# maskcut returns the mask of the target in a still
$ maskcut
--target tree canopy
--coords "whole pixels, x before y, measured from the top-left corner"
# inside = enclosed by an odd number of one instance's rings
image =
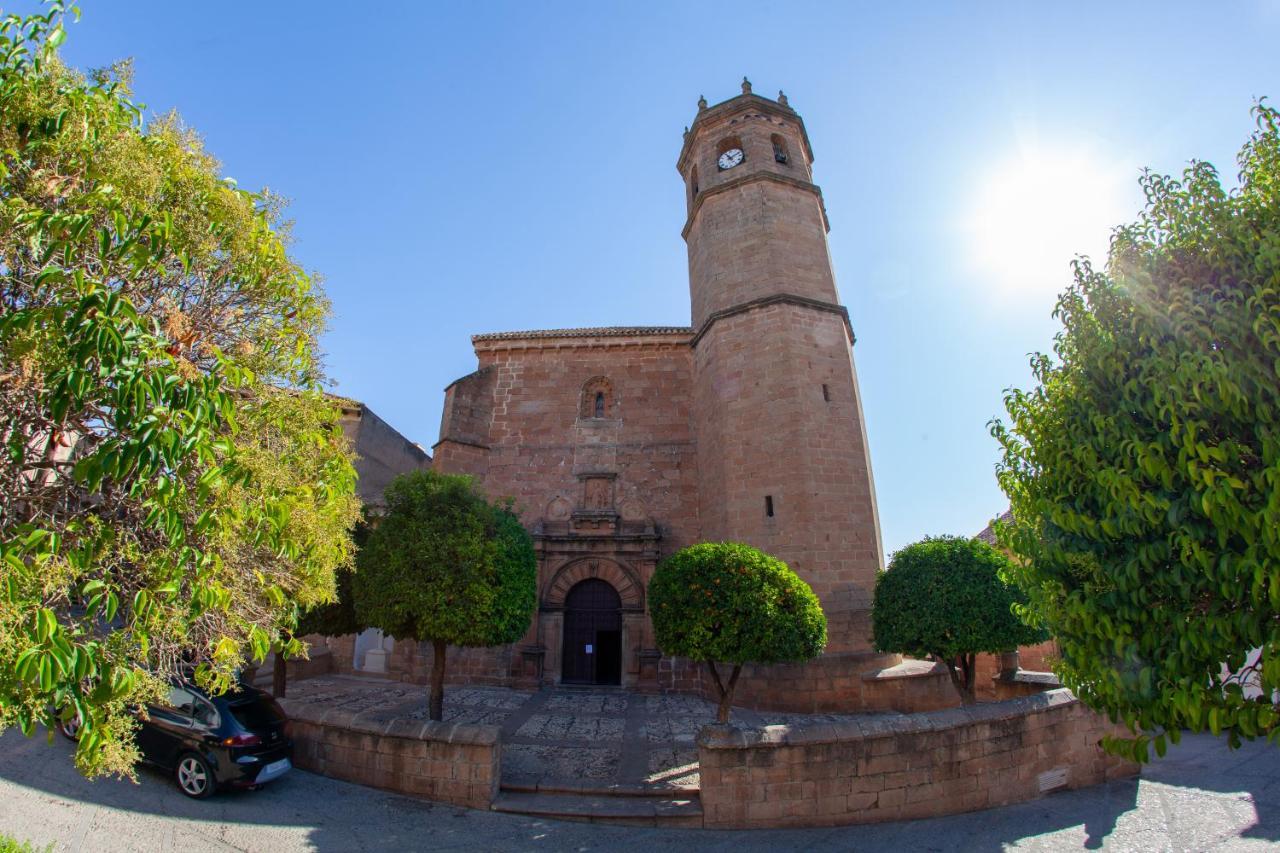
[[[826,644],[826,619],[817,597],[806,583],[782,561],[748,545],[733,543],[702,543],[684,548],[658,565],[648,587],[649,606],[657,644],[663,653],[706,662],[720,697],[719,722],[727,722],[733,694],[743,663],[767,664],[807,660],[820,655]],[[723,681],[715,663],[733,664],[728,682]]]
[[[922,658],[929,657],[946,664],[963,703],[975,702],[975,666],[977,653],[999,653],[1048,639],[1045,633],[1024,623],[1014,611],[1015,604],[1025,604],[1025,597],[1000,578],[1012,565],[1008,557],[981,540],[954,537],[931,537],[903,548],[892,556],[888,570],[878,575],[872,613],[874,638],[878,649]]]
[[[322,294],[288,254],[280,204],[271,194],[240,191],[174,114],[146,123],[131,96],[126,65],[82,75],[61,63],[55,51],[65,38],[63,7],[54,2],[46,15],[0,19],[0,485],[0,727],[16,724],[28,733],[55,714],[78,714],[83,722],[75,759],[84,771],[129,773],[135,759],[130,708],[161,696],[167,676],[195,667],[197,680],[213,690],[227,688],[246,658],[261,659],[292,625],[294,609],[328,601],[334,594],[334,571],[351,560],[349,529],[358,513],[351,456],[339,427],[339,402],[324,394],[316,344],[329,309]]]
[[[1008,423],[994,422],[991,429],[1004,450],[998,477],[1012,504],[1013,521],[999,529],[1000,540],[1022,559],[1011,573],[1062,648],[1059,676],[1084,702],[1123,720],[1136,737],[1110,745],[1144,760],[1152,742],[1160,755],[1181,730],[1227,732],[1231,742],[1277,732],[1276,690],[1280,687],[1280,114],[1262,102],[1253,109],[1257,129],[1238,154],[1239,186],[1229,190],[1209,162],[1193,162],[1179,178],[1147,172],[1140,178],[1147,202],[1136,222],[1116,229],[1105,270],[1077,261],[1074,283],[1059,299],[1055,315],[1063,323],[1052,354],[1033,357],[1035,388],[1007,392]],[[1250,650],[1261,650],[1254,665],[1245,666]]]
[[[536,559],[530,537],[507,505],[491,505],[477,490],[469,477],[417,470],[397,477],[385,491],[386,511],[378,518],[359,554],[354,589],[357,612],[362,622],[397,638],[432,642],[435,652],[430,707],[431,719],[441,719],[446,649],[448,645],[475,647],[502,645],[517,641],[527,630],[536,600]]]

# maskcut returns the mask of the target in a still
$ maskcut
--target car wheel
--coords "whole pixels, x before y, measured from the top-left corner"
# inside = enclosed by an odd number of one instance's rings
[[[203,758],[193,753],[188,753],[181,756],[176,768],[175,775],[177,786],[187,796],[198,799],[206,798],[212,795],[216,788],[216,781],[209,765]]]
[[[67,720],[59,719],[56,725],[59,732],[69,740],[76,741],[81,727],[81,719],[77,713]]]

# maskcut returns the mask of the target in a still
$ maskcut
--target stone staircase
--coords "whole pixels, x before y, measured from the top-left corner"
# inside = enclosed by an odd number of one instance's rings
[[[648,826],[701,826],[703,813],[697,788],[676,789],[637,785],[621,785],[597,786],[562,783],[527,785],[516,783],[503,783],[491,807],[494,811],[561,820]]]

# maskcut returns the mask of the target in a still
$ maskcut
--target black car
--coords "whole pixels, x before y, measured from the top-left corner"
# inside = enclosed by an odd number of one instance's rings
[[[278,778],[292,769],[292,743],[285,734],[286,715],[270,694],[241,683],[233,691],[215,697],[189,683],[172,686],[166,706],[149,706],[137,734],[137,743],[145,761],[173,772],[180,791],[193,798],[209,797],[220,787],[256,787]],[[73,740],[78,734],[78,719],[58,724],[62,733]]]

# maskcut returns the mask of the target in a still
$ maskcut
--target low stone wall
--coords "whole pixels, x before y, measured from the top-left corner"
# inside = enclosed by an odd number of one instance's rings
[[[331,671],[339,674],[376,675],[395,681],[428,685],[431,679],[434,660],[431,644],[397,639],[387,660],[387,671],[378,675],[354,668],[355,635],[350,634],[339,637],[321,637],[317,635],[306,638],[315,645],[324,643],[330,651],[333,662]],[[450,646],[447,653],[446,683],[450,685],[511,686],[514,681],[512,657],[514,647],[470,648]]]
[[[997,684],[1001,670],[1001,655],[993,654],[979,654],[976,659],[976,669],[975,682],[977,697],[983,701],[995,699],[1011,698],[1009,693]],[[1039,644],[1019,647],[1018,662],[1021,669],[1036,672],[1050,672],[1053,663],[1060,655],[1056,641],[1052,640]]]
[[[1103,735],[1124,730],[1085,708],[1069,691],[1061,689],[1006,701],[922,714],[869,716],[856,720],[794,727],[772,726],[754,732],[710,725],[700,734],[701,796],[705,827],[722,828],[835,825],[930,817],[993,807],[1034,798],[1053,789],[1083,787],[1138,773],[1138,765],[1104,754],[1097,744]]]
[[[866,653],[824,654],[804,663],[744,666],[734,696],[734,706],[751,710],[793,713],[850,713],[884,711],[908,713],[935,710],[957,706],[960,702],[944,666],[929,662],[906,659],[896,654]],[[664,691],[698,695],[711,701],[719,701],[705,664],[678,658],[663,658],[659,663],[659,683]]]
[[[361,715],[284,699],[279,700],[290,718],[289,732],[295,743],[294,763],[300,768],[335,778],[473,808],[488,809],[497,792],[500,779],[500,732],[497,726],[457,725],[440,722],[396,719],[389,722],[361,720]]]

